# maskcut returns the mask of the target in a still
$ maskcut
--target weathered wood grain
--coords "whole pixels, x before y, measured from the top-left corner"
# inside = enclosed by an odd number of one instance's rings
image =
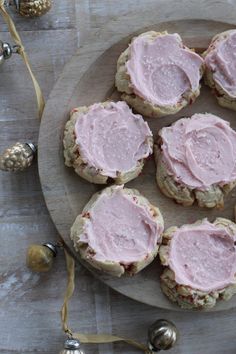
[[[7,173],[0,172],[0,238],[1,242],[0,259],[0,354],[31,354],[35,353],[58,354],[64,338],[60,328],[59,313],[66,281],[64,257],[58,257],[51,273],[39,276],[31,273],[25,268],[25,252],[28,244],[56,240],[58,236],[48,214],[41,192],[36,165],[25,173],[12,175]],[[235,18],[236,2],[207,0],[194,1],[184,0],[177,1],[155,0],[112,0],[54,0],[55,8],[43,18],[35,20],[25,20],[15,15],[16,23],[21,32],[36,75],[42,85],[46,98],[63,68],[64,64],[77,49],[78,44],[82,56],[87,58],[87,66],[107,48],[126,35],[127,26],[130,33],[143,26],[143,12],[150,15],[150,24],[154,24],[157,16],[163,20],[186,18],[213,17],[218,21],[227,17],[231,23]],[[129,336],[145,342],[147,326],[157,318],[164,317],[172,320],[177,324],[181,335],[179,343],[170,353],[183,354],[210,354],[235,353],[236,344],[235,333],[235,310],[222,312],[217,314],[179,313],[161,310],[133,301],[111,290],[96,279],[82,267],[77,268],[76,292],[70,306],[70,323],[74,330],[86,332],[104,331]],[[0,68],[0,148],[2,149],[10,142],[26,138],[36,139],[39,125],[35,115],[36,107],[31,82],[19,58],[15,57]],[[86,354],[138,354],[137,350],[120,344],[112,346],[85,346]],[[0,18],[0,40],[10,40],[6,28]]]

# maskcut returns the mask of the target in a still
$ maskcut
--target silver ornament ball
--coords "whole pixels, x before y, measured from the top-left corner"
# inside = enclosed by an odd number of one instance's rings
[[[18,142],[6,149],[0,157],[0,169],[4,171],[10,171],[14,172],[18,171],[22,171],[29,167],[32,164],[34,156],[36,155],[36,150],[37,150],[36,146],[32,143],[24,143]]]
[[[175,344],[177,340],[178,334],[176,326],[170,321],[164,320],[165,319],[162,319],[158,320],[150,326],[148,333],[148,347],[152,354],[162,350],[167,350],[173,347]]]
[[[79,340],[70,338],[65,341],[64,348],[60,353],[61,354],[85,354],[80,348],[80,344]]]

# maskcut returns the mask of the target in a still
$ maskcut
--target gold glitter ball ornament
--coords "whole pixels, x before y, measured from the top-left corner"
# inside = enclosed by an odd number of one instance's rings
[[[52,1],[50,0],[14,0],[14,1],[16,8],[20,15],[30,18],[33,17],[37,17],[41,16],[45,14],[51,9],[52,5]]]
[[[15,172],[18,171],[22,171],[29,167],[32,163],[34,157],[36,153],[36,146],[32,143],[23,143],[17,142],[17,143],[6,149],[0,157],[0,169],[4,171],[11,171]]]
[[[55,257],[56,257],[57,252],[56,248],[53,244],[49,243],[47,243],[43,245],[36,245],[34,244],[29,246],[26,257],[26,263],[28,267],[29,268],[33,271],[36,272],[46,272],[50,270],[52,266],[54,258]]]

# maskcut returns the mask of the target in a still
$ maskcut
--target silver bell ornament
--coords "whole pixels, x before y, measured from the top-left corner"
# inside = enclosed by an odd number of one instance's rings
[[[57,246],[49,242],[42,245],[38,245],[34,244],[29,246],[27,251],[26,258],[26,263],[29,269],[30,269],[35,272],[46,272],[50,270],[52,266],[54,258],[56,257],[57,253]]]
[[[80,348],[80,344],[79,340],[75,339],[70,339],[70,338],[65,341],[64,348],[59,354],[85,354]]]
[[[176,326],[171,322],[167,320],[161,319],[160,319],[151,325],[148,331],[148,348],[152,354],[160,351],[163,350],[167,350],[172,348],[175,344],[177,340],[178,334]]]
[[[11,57],[13,50],[12,52],[12,47],[7,43],[0,40],[0,63],[1,65],[4,61],[5,60],[9,59]]]
[[[45,14],[51,9],[52,5],[52,1],[50,0],[8,0],[8,5],[12,5],[15,6],[17,12],[21,15],[28,18],[37,17],[41,16]]]
[[[32,163],[37,150],[36,146],[32,143],[24,143],[18,142],[13,145],[5,150],[1,156],[0,154],[0,169],[4,171],[10,171],[14,172],[18,171],[22,171],[29,167]]]

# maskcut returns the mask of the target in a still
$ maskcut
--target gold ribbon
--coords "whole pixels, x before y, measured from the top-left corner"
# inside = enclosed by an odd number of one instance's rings
[[[36,95],[37,101],[39,118],[41,118],[45,104],[42,92],[40,87],[32,71],[27,54],[26,53],[21,39],[17,31],[14,23],[10,16],[7,12],[4,6],[4,0],[0,0],[0,11],[4,19],[8,26],[10,34],[11,34],[12,38],[18,47],[17,52],[18,53],[20,54],[24,61],[32,80],[34,87]]]
[[[149,349],[144,345],[140,343],[128,338],[124,338],[112,335],[104,334],[91,334],[73,333],[69,327],[67,323],[68,319],[68,303],[74,292],[75,265],[75,262],[71,255],[64,249],[66,259],[66,263],[68,276],[68,281],[65,295],[63,305],[61,311],[61,315],[62,327],[65,332],[69,337],[77,339],[82,343],[88,343],[101,344],[119,342],[124,342],[141,350],[146,354],[150,354]]]

